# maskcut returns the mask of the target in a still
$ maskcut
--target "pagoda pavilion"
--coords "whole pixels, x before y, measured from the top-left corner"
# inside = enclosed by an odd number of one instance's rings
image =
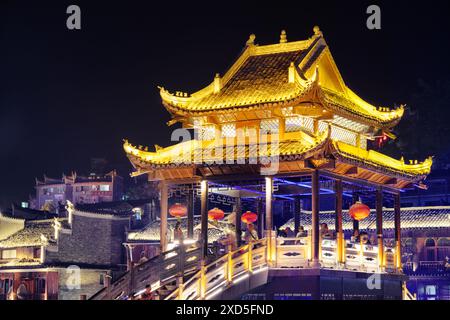
[[[184,130],[173,131],[180,143],[167,147],[155,146],[155,151],[124,141],[124,149],[135,170],[132,176],[147,174],[150,181],[159,181],[161,190],[160,244],[162,252],[168,247],[167,218],[170,196],[181,190],[186,191],[188,237],[193,235],[193,197],[200,196],[201,233],[204,256],[208,252],[208,195],[215,193],[235,197],[236,221],[240,221],[245,201],[253,199],[258,216],[258,226],[261,236],[267,239],[267,253],[269,262],[276,260],[276,236],[274,230],[274,204],[276,200],[293,200],[296,213],[302,209],[299,203],[308,203],[311,216],[310,241],[305,255],[310,268],[324,267],[323,242],[320,232],[319,206],[321,195],[334,196],[336,242],[334,258],[338,264],[345,264],[347,255],[343,229],[343,209],[347,196],[354,203],[361,199],[373,199],[372,208],[376,217],[376,260],[380,271],[385,270],[388,262],[383,234],[383,200],[393,202],[395,221],[395,241],[390,252],[395,252],[392,270],[401,270],[400,194],[405,190],[413,188],[425,188],[423,181],[430,172],[433,159],[429,158],[424,161],[396,159],[370,149],[371,142],[381,137],[396,138],[392,131],[404,114],[404,106],[393,108],[375,106],[362,99],[345,84],[320,29],[315,27],[313,36],[304,41],[288,41],[285,30],[281,33],[279,43],[268,45],[256,45],[254,35],[250,36],[243,51],[230,68],[222,75],[217,74],[208,86],[192,94],[177,91],[173,93],[160,86],[161,101],[171,116],[168,126],[179,123]],[[235,223],[238,244],[242,244],[240,223]],[[185,138],[185,132],[194,132],[194,138]]]

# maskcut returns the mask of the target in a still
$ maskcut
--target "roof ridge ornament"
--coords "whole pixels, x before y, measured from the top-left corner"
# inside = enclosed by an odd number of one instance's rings
[[[323,35],[322,31],[321,31],[319,26],[315,25],[317,26],[314,26],[313,30],[314,34],[314,36],[319,37],[323,37]]]
[[[287,43],[287,35],[285,30],[282,30],[280,36],[280,43]]]
[[[246,43],[247,46],[251,46],[255,45],[254,40],[255,42],[256,36],[255,34],[251,34],[249,37],[249,38]]]

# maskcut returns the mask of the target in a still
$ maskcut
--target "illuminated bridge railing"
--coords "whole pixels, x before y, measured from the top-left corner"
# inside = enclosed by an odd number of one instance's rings
[[[314,267],[311,262],[311,241],[309,237],[295,238],[277,238],[273,237],[246,244],[237,250],[229,252],[208,264],[201,260],[202,251],[200,241],[189,245],[180,245],[144,263],[135,266],[123,276],[90,298],[96,300],[132,299],[149,289],[153,291],[160,289],[166,284],[176,282],[175,288],[170,290],[166,299],[171,300],[177,299],[190,300],[208,299],[244,278],[267,267],[272,268],[310,268]],[[320,268],[374,273],[375,272],[397,273],[395,266],[395,248],[385,247],[384,259],[381,269],[378,257],[378,247],[364,244],[345,242],[345,263],[340,263],[337,258],[337,246],[335,240],[323,239],[320,251]],[[189,278],[185,281],[185,273],[189,273]]]
[[[344,263],[339,263],[337,252],[337,245],[335,240],[323,239],[320,251],[320,263],[322,268],[339,269],[372,273],[381,271],[391,273],[397,272],[395,266],[395,248],[385,247],[384,252],[383,270],[380,270],[378,255],[378,246],[347,242],[345,244],[345,256]],[[311,267],[311,260],[310,251],[311,241],[309,237],[304,237],[300,238],[276,238],[276,258],[272,267],[281,268],[307,268]]]
[[[227,254],[213,262],[207,265],[202,265],[200,270],[186,282],[179,285],[170,295],[166,297],[166,300],[197,300],[210,299],[228,287],[246,278],[252,273],[256,273],[264,270],[267,266],[267,253],[266,240],[262,239],[243,246],[237,250],[233,251],[229,250]]]
[[[109,300],[130,299],[144,291],[150,287],[152,291],[158,289],[166,283],[173,281],[187,272],[198,269],[201,260],[202,248],[200,242],[195,242],[191,244],[180,245],[171,250],[165,252],[141,264],[135,266],[121,277],[115,281],[109,284],[89,299],[94,300]]]
[[[436,276],[443,277],[441,276],[450,277],[450,265],[443,261],[420,261],[419,263],[415,264],[411,262],[405,263],[403,267],[404,273],[410,276],[414,276],[431,277]]]

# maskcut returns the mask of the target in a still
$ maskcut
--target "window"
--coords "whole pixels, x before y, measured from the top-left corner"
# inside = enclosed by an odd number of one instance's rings
[[[263,134],[274,133],[278,133],[279,131],[279,123],[278,119],[269,119],[267,120],[262,120],[260,123],[260,129],[262,133]]]
[[[233,122],[232,124],[226,124],[222,125],[222,137],[236,137],[236,126]]]
[[[303,119],[303,118],[298,116],[296,117],[289,117],[285,119],[285,132],[295,132],[300,131],[302,127]]]
[[[425,286],[425,292],[427,296],[435,296],[436,294],[436,286],[434,285],[429,285]]]
[[[438,240],[438,246],[443,247],[450,247],[450,239],[446,238],[442,238]]]
[[[100,191],[110,191],[110,185],[100,185]]]
[[[434,247],[435,245],[435,241],[432,239],[427,239],[425,243],[425,246],[428,247]]]
[[[12,250],[3,250],[2,253],[2,259],[15,259],[17,254],[16,250],[14,249]]]
[[[343,142],[351,145],[356,146],[356,141],[357,136],[356,133],[350,131],[339,127],[333,126],[332,125],[331,132],[331,138],[334,140],[342,141]]]
[[[195,127],[195,129],[197,133],[198,139],[204,141],[214,140],[215,138],[215,129],[216,129],[214,125],[203,125],[201,126]]]

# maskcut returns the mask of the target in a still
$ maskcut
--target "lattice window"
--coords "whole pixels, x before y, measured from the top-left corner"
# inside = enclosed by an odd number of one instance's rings
[[[303,126],[307,132],[313,133],[314,131],[314,120],[311,118],[307,117],[303,117]]]
[[[326,131],[328,127],[328,123],[324,121],[319,121],[318,125],[318,129],[319,133],[322,132]]]
[[[362,136],[360,138],[360,148],[366,150],[367,150],[367,138]]]
[[[222,126],[222,133],[221,131],[222,137],[236,137],[236,125],[234,124],[225,124],[223,125]]]
[[[262,120],[260,123],[260,129],[262,133],[275,133],[279,132],[279,123],[278,119],[270,119],[268,120]]]
[[[296,132],[301,130],[303,123],[303,117],[298,116],[296,117],[289,117],[285,119],[285,132]]]
[[[293,107],[286,107],[288,108],[283,108],[282,111],[282,115],[286,117],[293,116],[294,116],[293,109]]]
[[[337,140],[351,145],[356,146],[357,136],[357,134],[353,132],[340,128],[341,127],[332,126],[331,131],[331,139]]]
[[[200,126],[195,128],[197,133],[198,139],[203,141],[214,140],[215,138],[215,126],[213,125],[203,125],[205,126]]]

